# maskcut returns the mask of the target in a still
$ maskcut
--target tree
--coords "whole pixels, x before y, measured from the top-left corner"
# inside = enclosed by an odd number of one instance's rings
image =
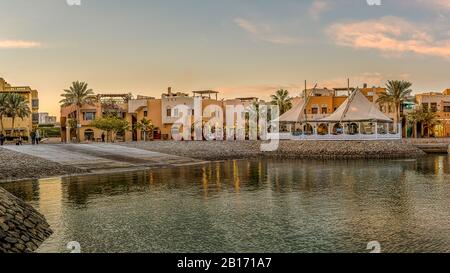
[[[7,101],[8,93],[0,93],[0,129],[0,133],[5,133],[4,128],[3,117],[6,113],[7,109]]]
[[[96,128],[107,132],[107,141],[109,141],[114,142],[115,138],[115,135],[119,132],[125,131],[129,129],[129,123],[125,120],[116,116],[106,116],[104,117],[98,118],[91,122],[91,126]]]
[[[21,95],[17,93],[9,93],[6,97],[6,107],[5,114],[12,118],[12,128],[10,136],[12,137],[14,136],[15,128],[15,122],[16,118],[18,118],[22,119],[26,117],[28,117],[31,112],[27,101],[24,96]]]
[[[286,90],[281,89],[277,91],[276,90],[276,94],[271,96],[272,100],[272,102],[271,103],[278,106],[280,110],[280,115],[284,114],[286,112],[292,108],[292,99],[289,95],[289,92]]]
[[[76,108],[77,134],[77,140],[79,143],[80,139],[81,111],[81,107],[85,104],[91,104],[92,102],[91,98],[94,94],[93,90],[88,88],[88,84],[84,82],[75,81],[77,82],[73,82],[69,89],[65,89],[63,94],[61,96],[64,98],[59,102],[65,107],[69,106],[73,106]]]
[[[390,105],[394,105],[396,116],[395,124],[397,124],[395,131],[399,130],[398,129],[398,125],[400,121],[401,117],[401,113],[400,112],[402,103],[405,101],[412,91],[411,89],[412,83],[406,81],[390,80],[386,85],[386,93],[382,93],[377,100],[377,103]]]
[[[148,119],[144,118],[143,119],[135,124],[135,129],[142,131],[144,135],[144,142],[147,141],[147,133],[148,131],[153,132],[153,124],[151,120],[146,120]]]
[[[427,132],[427,136],[430,137],[431,135],[432,128],[440,123],[437,118],[437,114],[433,111],[432,111],[427,108],[426,108],[421,107],[417,108],[409,114],[409,119],[413,122],[414,126],[414,133],[416,137],[417,125],[419,122],[421,125],[421,137],[422,135],[423,137],[425,129],[424,131],[425,125],[428,129]]]

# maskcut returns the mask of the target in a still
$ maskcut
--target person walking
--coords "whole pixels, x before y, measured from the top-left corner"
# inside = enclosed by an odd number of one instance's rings
[[[35,131],[32,131],[30,134],[31,139],[32,143],[32,145],[35,145],[36,141],[36,135]]]
[[[3,146],[4,145],[5,137],[3,134],[3,133],[0,132],[0,146]]]
[[[103,131],[101,136],[102,142],[105,142],[105,134]]]

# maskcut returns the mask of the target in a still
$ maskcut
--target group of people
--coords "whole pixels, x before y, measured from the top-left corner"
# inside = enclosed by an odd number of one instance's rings
[[[34,131],[30,134],[32,146],[33,145],[38,145],[41,140],[41,135],[40,137],[39,131]],[[6,140],[6,136],[1,132],[0,133],[0,146],[3,146]],[[16,145],[21,145],[23,144],[22,137],[23,136],[19,136],[16,140]]]
[[[40,131],[32,131],[30,135],[32,141],[32,145],[38,145],[41,139],[39,132]]]

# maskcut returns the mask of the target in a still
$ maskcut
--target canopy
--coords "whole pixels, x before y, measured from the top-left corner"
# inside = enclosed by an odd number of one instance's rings
[[[347,99],[335,112],[329,116],[320,120],[326,122],[339,122],[360,121],[358,122],[367,121],[392,122],[392,119],[387,116],[378,109],[375,103],[370,102],[361,91],[357,88]]]
[[[277,121],[282,122],[301,122],[306,120],[305,113],[305,104],[306,104],[304,99],[303,98],[300,102],[293,106],[293,107],[278,118]]]

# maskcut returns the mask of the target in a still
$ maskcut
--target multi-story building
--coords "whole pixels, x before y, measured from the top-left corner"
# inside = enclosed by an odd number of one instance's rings
[[[49,113],[38,113],[39,119],[39,125],[56,125],[57,121],[57,117],[55,116],[50,116]]]
[[[91,125],[92,121],[102,116],[109,111],[113,111],[126,120],[131,124],[132,120],[132,116],[128,114],[128,102],[130,98],[130,94],[101,94],[91,97],[91,103],[83,105],[80,110],[81,118],[79,127],[80,133],[80,141],[100,141],[103,131],[92,126]],[[70,142],[76,140],[76,131],[77,133],[76,123],[72,122],[77,120],[77,111],[76,107],[72,105],[72,106],[61,107],[61,116],[60,120],[61,124],[61,138],[63,142]],[[125,131],[123,132],[119,132],[116,136],[117,140],[132,140],[132,131]]]
[[[432,130],[431,135],[438,137],[450,137],[450,89],[446,89],[441,93],[433,92],[418,94],[416,96],[417,105],[430,110],[436,112],[440,124],[436,125]]]
[[[2,78],[0,78],[0,93],[16,93],[20,94],[25,97],[31,111],[31,113],[29,116],[22,119],[17,117],[14,122],[14,128],[12,128],[12,118],[8,117],[3,117],[3,124],[5,128],[3,128],[7,135],[11,134],[12,129],[14,129],[15,135],[19,135],[23,137],[28,137],[32,131],[36,129],[39,122],[39,117],[38,113],[39,107],[38,91],[33,89],[29,86],[13,86],[8,83]]]

